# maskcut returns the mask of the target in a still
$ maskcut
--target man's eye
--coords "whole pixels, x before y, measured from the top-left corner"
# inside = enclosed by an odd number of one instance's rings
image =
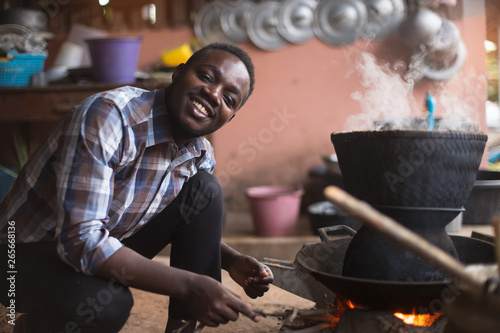
[[[206,73],[201,73],[200,72],[199,77],[202,81],[209,83],[212,82],[212,79],[210,75]]]
[[[235,102],[233,98],[229,95],[225,95],[224,97],[225,101],[228,106],[233,107],[235,106]]]

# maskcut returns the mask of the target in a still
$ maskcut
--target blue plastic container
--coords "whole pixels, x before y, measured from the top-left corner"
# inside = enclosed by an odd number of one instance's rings
[[[0,86],[5,87],[19,87],[30,86],[32,75],[43,71],[45,60],[47,58],[47,54],[22,53],[18,53],[14,51],[9,51],[8,56],[9,60],[0,60]]]

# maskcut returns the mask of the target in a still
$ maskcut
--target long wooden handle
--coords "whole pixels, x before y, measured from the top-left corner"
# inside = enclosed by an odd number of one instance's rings
[[[466,271],[465,266],[443,250],[429,242],[389,217],[381,213],[367,203],[354,197],[337,187],[333,186],[328,186],[324,191],[326,198],[337,206],[346,213],[360,219],[383,234],[397,243],[401,246],[441,269],[453,277],[457,277],[470,288],[479,293],[483,291],[484,280]]]

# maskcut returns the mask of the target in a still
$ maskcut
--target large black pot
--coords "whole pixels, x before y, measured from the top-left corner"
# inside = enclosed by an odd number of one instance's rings
[[[364,131],[332,133],[331,140],[334,146],[342,173],[345,189],[354,196],[373,205],[384,206],[463,208],[472,189],[488,137],[481,133],[452,131],[390,130],[388,131]]]

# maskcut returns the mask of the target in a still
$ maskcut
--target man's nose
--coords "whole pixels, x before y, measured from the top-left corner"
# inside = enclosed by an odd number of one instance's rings
[[[204,86],[203,91],[204,89],[204,93],[209,97],[211,103],[215,103],[215,105],[219,105],[220,103],[220,99],[221,91],[220,87],[216,86]]]

